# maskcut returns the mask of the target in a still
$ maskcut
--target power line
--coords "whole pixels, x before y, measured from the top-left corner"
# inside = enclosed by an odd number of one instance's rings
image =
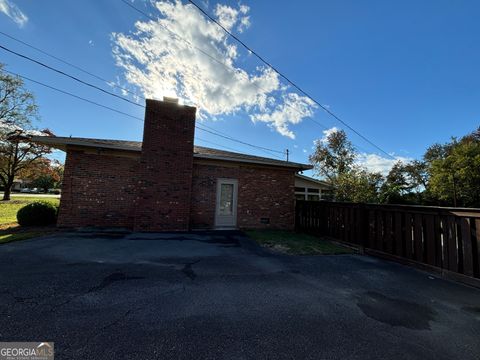
[[[203,131],[223,138],[240,143],[244,145],[251,146],[249,147],[255,148],[264,152],[274,152],[283,154],[285,153],[277,150],[270,149],[263,147],[255,145],[239,140],[213,132],[204,128],[202,128],[198,126],[196,126],[196,128]],[[267,153],[271,156],[274,156],[278,158],[278,156],[270,153]]]
[[[166,30],[178,39],[183,41],[193,48],[197,50],[224,67],[230,72],[238,74],[245,75],[244,73],[238,72],[220,60],[209,54],[202,49],[194,45],[189,41],[176,33],[163,24],[159,23],[157,24]],[[345,123],[326,107],[317,101],[300,89],[294,84],[292,83],[297,89],[313,101],[324,110],[358,135],[363,139],[388,156],[388,157],[393,158],[390,154],[383,150]],[[125,0],[120,0],[125,4],[152,21],[158,21],[153,17],[132,4]],[[270,64],[266,61],[266,65],[270,67],[283,78],[284,78],[289,82],[291,81]],[[314,119],[310,117],[311,121],[325,130],[329,128]],[[193,4],[213,21],[223,28],[224,27],[211,17],[194,3]],[[288,106],[298,113],[303,115],[297,108],[290,104],[284,104]],[[255,83],[250,83],[264,92],[267,91]],[[254,51],[249,48],[248,49],[258,57],[260,56]],[[227,33],[239,41],[234,35],[227,31]],[[244,42],[242,45],[245,46]],[[264,61],[263,58],[260,60]]]
[[[222,145],[218,143],[207,140],[197,137],[194,138],[200,141],[204,141],[202,142],[208,143],[212,145],[218,146],[235,152],[239,152],[239,150],[229,147]]]
[[[328,114],[334,118],[352,131],[364,140],[389,157],[393,159],[395,158],[378,146],[352,127],[329,109],[314,98],[270,63],[266,60],[254,50],[246,44],[222,25],[214,18],[210,15],[192,0],[187,0],[203,14],[225,31],[228,35],[234,39],[246,49],[290,84],[300,92],[311,100],[321,108]]]
[[[104,93],[120,99],[127,102],[137,106],[143,106],[139,104],[126,98],[106,90],[80,79],[61,70],[55,68],[44,63],[22,54],[12,50],[0,44],[0,48],[6,51],[19,57],[23,58],[36,64],[46,68],[52,71],[60,74],[71,79],[89,87],[93,88]]]
[[[115,112],[138,120],[143,121],[143,119],[127,113],[118,110],[104,105],[82,97],[61,89],[51,86],[36,80],[30,78],[23,75],[18,74],[5,69],[2,70],[12,75],[17,76],[42,86],[58,92],[75,98],[89,103]]]
[[[115,112],[135,119],[143,122],[144,120],[142,118],[126,113],[104,105],[69,92],[33,79],[23,75],[4,69],[4,71],[12,75],[17,76],[32,82],[50,89],[61,93],[89,103]],[[245,145],[255,148],[262,151],[269,151],[274,152],[281,153],[283,152],[277,150],[271,149],[256,145],[236,139],[232,137],[219,134],[213,131],[208,130],[195,125],[195,128],[209,133],[216,136],[220,137]],[[146,106],[138,104],[143,108]],[[268,154],[274,156],[276,155]]]
[[[137,103],[128,99],[124,97],[103,89],[97,86],[78,78],[63,71],[46,64],[21,53],[12,50],[0,44],[0,48],[19,57],[26,59],[50,70],[58,73],[69,78],[81,83],[86,86],[93,88],[109,95],[120,99],[128,102],[139,107],[145,108],[145,106]],[[219,134],[215,134],[211,131],[199,128],[200,129],[221,137],[263,150],[265,150],[280,153],[284,153],[277,150],[270,149],[255,145],[232,138],[232,137]]]
[[[245,77],[250,83],[263,92],[265,93],[268,92],[256,83],[251,81],[245,73],[236,71],[236,70],[224,62],[211,55],[202,49],[194,45],[190,41],[179,35],[175,32],[163,24],[157,23],[160,26],[174,36],[174,37],[183,41],[188,45],[224,67],[231,73],[238,74]],[[126,0],[120,0],[129,7],[152,21],[156,21],[158,20],[135,6],[131,3]],[[287,106],[291,108],[298,113],[303,116],[303,113],[294,106],[289,103],[283,103]],[[308,118],[313,122],[319,126],[324,129],[329,129],[324,125],[312,118]],[[192,75],[196,79],[202,81],[199,78]]]
[[[0,48],[19,57],[20,57],[37,64],[50,70],[58,73],[69,78],[81,83],[82,84],[100,91],[109,95],[120,99],[126,101],[139,107],[145,107],[124,97],[103,89],[97,86],[78,78],[63,71],[46,64],[26,55],[20,53],[12,50],[0,44]],[[283,152],[276,150],[270,149],[255,145],[239,140],[232,138],[232,137],[214,133],[211,131],[199,128],[200,129],[211,133],[215,135],[253,147],[264,151],[264,150],[283,154]],[[216,132],[218,131],[211,129]]]
[[[196,46],[188,40],[178,34],[170,29],[166,26],[160,23],[157,24],[166,30],[178,39],[182,40],[190,46],[194,48],[202,53],[206,56],[229,69],[234,70],[224,62],[211,55],[207,52],[200,48]],[[151,16],[147,13],[138,8],[131,3],[126,0],[119,0],[121,1],[128,6],[144,16],[149,19],[156,22],[158,20]],[[238,74],[240,72],[234,71]]]
[[[99,80],[104,82],[108,85],[118,88],[137,97],[144,98],[136,93],[124,87],[120,86],[81,67],[65,60],[48,52],[19,39],[4,32],[0,31],[0,34],[35,50],[54,59],[80,71]],[[251,49],[233,34],[232,34],[213,18],[196,4],[192,1],[189,1],[194,5],[205,15],[213,21],[237,41],[240,43],[275,71],[281,76],[284,77],[280,72],[269,63],[264,60],[260,55]],[[159,24],[164,28],[178,38],[184,41],[213,60],[224,66],[230,71],[237,73],[239,73],[224,63],[194,45],[165,26]],[[86,85],[83,81],[63,72],[23,55],[12,51],[2,46],[1,47],[5,50],[32,61],[42,66],[44,66],[65,76],[67,76]],[[129,102],[138,106],[142,106],[141,105],[114,94],[90,84],[88,85],[108,94]],[[144,12],[127,2],[122,0],[127,5],[152,20],[156,20]],[[324,129],[328,128],[311,117],[310,120],[312,121]],[[289,104],[286,104],[296,111],[300,113],[299,110]],[[280,153],[284,153],[277,150],[270,150],[269,151]],[[260,90],[265,91],[254,83]],[[217,132],[219,131],[211,128],[209,128]],[[114,109],[111,109],[117,112],[122,113]],[[77,96],[72,94],[72,96],[78,97]],[[285,79],[290,82],[286,77]],[[319,105],[324,108],[320,103]],[[204,123],[203,126],[207,127]],[[123,113],[129,116],[129,114]],[[98,104],[103,107],[105,106]],[[85,100],[90,102],[90,100]],[[388,153],[387,155],[391,157]]]
[[[241,153],[240,150],[229,147],[218,143],[203,139],[204,138],[198,138],[200,137],[196,136],[195,139],[202,141],[206,143],[220,147],[234,152],[237,153]],[[282,158],[281,160],[283,160]]]
[[[223,133],[204,124],[202,124],[200,125],[215,132],[219,135],[223,135],[221,136],[227,139],[232,140],[233,138],[227,135],[224,134],[226,133]],[[257,148],[267,150],[265,151],[269,151],[277,153],[284,154],[284,151],[281,151],[268,148],[259,146],[256,146]],[[205,129],[201,129],[208,132],[210,132],[209,131]],[[247,144],[248,146],[248,142],[243,144]]]
[[[286,156],[286,152],[288,152],[288,149],[284,151],[274,150],[275,149],[263,148],[269,152],[263,151],[264,152],[268,154],[268,155],[273,156],[279,159],[282,159],[283,161],[283,158],[277,157],[279,156],[271,153],[276,153],[281,154],[284,156]],[[206,125],[207,124],[201,123],[201,127],[202,126],[213,131],[221,135],[228,136],[230,136],[229,135],[225,133]]]
[[[125,91],[135,96],[139,96],[135,92],[120,86],[85,69],[79,66],[60,58],[59,57],[45,51],[26,42],[4,32],[0,30],[0,34],[23,45],[33,49],[62,63],[80,71],[107,84],[115,87]]]
[[[79,66],[65,60],[47,52],[46,51],[34,46],[4,32],[0,31],[0,34],[33,49],[54,59],[78,70],[110,85],[120,89],[140,98],[145,100],[145,97],[141,96],[134,92],[133,92],[126,88],[118,85],[89,71],[84,69]],[[32,61],[43,66],[39,61],[34,59],[30,59],[26,56],[12,51],[5,48],[4,49],[24,58]],[[148,15],[128,3],[126,4],[130,6],[146,16]],[[259,89],[265,92],[265,90],[260,87],[256,84],[253,84]],[[57,72],[61,72],[60,71],[51,67],[49,69]],[[62,75],[65,75],[69,77],[74,77],[70,75],[62,72]],[[197,80],[202,81],[199,77],[192,75]],[[295,110],[300,113],[299,110],[288,104],[287,104]],[[319,123],[318,124],[323,128],[327,129],[327,127]],[[169,29],[165,27],[170,33],[177,35]],[[192,44],[183,38],[179,37],[181,39],[188,42],[192,46]],[[219,132],[218,130],[211,128],[209,129]],[[219,61],[213,58],[209,54],[205,53],[213,59]],[[195,48],[198,50],[202,51],[201,49]],[[228,70],[233,70],[229,67]],[[225,66],[227,64],[221,63]],[[207,128],[209,127],[203,124]]]

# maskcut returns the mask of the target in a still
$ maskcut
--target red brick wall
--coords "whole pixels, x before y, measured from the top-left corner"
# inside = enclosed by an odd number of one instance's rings
[[[58,223],[62,227],[86,227],[90,226],[135,228],[135,217],[139,215],[138,208],[139,158],[85,153],[81,151],[69,150],[67,154]],[[238,193],[237,226],[244,229],[263,228],[294,229],[294,171],[286,169],[244,165],[214,162],[195,161],[193,165],[193,177],[188,208],[190,229],[214,228],[216,197],[216,183],[218,178],[238,179]],[[269,218],[269,224],[261,224],[261,218]]]
[[[254,167],[246,165],[229,165],[223,166],[218,163],[210,165],[204,162],[200,163],[195,162],[193,169],[193,179],[190,224],[192,229],[203,228],[210,228],[214,227],[216,196],[216,182],[218,178],[229,178],[238,180],[238,195],[237,224],[239,228],[246,229],[266,228],[285,229],[294,229],[294,171],[280,168]],[[261,224],[261,218],[269,218],[269,224]]]
[[[86,227],[90,226],[111,227],[123,227],[132,228],[134,223],[134,214],[136,194],[136,177],[138,169],[138,158],[121,157],[108,155],[86,154],[81,151],[69,150],[67,153],[58,221],[58,226],[65,227]]]
[[[189,224],[193,161],[193,146],[196,108],[171,103],[152,100],[147,100],[146,107],[143,143],[139,169],[138,205],[136,209],[134,227],[136,231],[171,231],[188,230]]]
[[[125,227],[140,231],[179,231],[194,228],[212,228],[215,222],[216,182],[218,178],[230,178],[238,180],[237,226],[241,228],[269,228],[294,229],[294,170],[224,162],[196,161],[194,166],[193,153],[193,144],[195,124],[195,108],[164,101],[147,100],[143,142],[141,154],[103,151],[98,153],[68,149],[58,224],[62,226],[82,227],[87,226]]]

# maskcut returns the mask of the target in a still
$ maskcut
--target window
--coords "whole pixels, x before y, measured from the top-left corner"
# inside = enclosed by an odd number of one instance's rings
[[[322,200],[326,200],[331,201],[334,199],[333,191],[332,190],[322,189],[321,194],[321,196],[320,194]]]
[[[219,215],[232,215],[233,213],[233,199],[234,185],[232,184],[221,184],[220,193]]]
[[[316,188],[304,187],[295,187],[295,199],[300,200],[318,201],[323,200],[333,200],[333,191],[329,189]]]
[[[319,201],[320,199],[320,189],[316,188],[295,187],[295,198],[298,200],[302,200]]]

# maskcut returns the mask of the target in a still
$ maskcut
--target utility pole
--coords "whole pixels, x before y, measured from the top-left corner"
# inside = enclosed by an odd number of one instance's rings
[[[287,163],[289,160],[289,149],[287,149],[285,150],[286,158]]]

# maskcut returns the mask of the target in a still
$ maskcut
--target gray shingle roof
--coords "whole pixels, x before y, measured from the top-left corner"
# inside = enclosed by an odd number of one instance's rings
[[[73,146],[110,149],[128,151],[140,152],[142,148],[142,142],[136,141],[101,139],[70,137],[61,137],[33,136],[30,141],[51,145],[56,148],[66,151],[67,146]],[[239,153],[204,147],[198,146],[194,146],[194,157],[198,158],[227,161],[259,164],[295,168],[299,170],[305,170],[313,168],[309,165],[262,157]]]

